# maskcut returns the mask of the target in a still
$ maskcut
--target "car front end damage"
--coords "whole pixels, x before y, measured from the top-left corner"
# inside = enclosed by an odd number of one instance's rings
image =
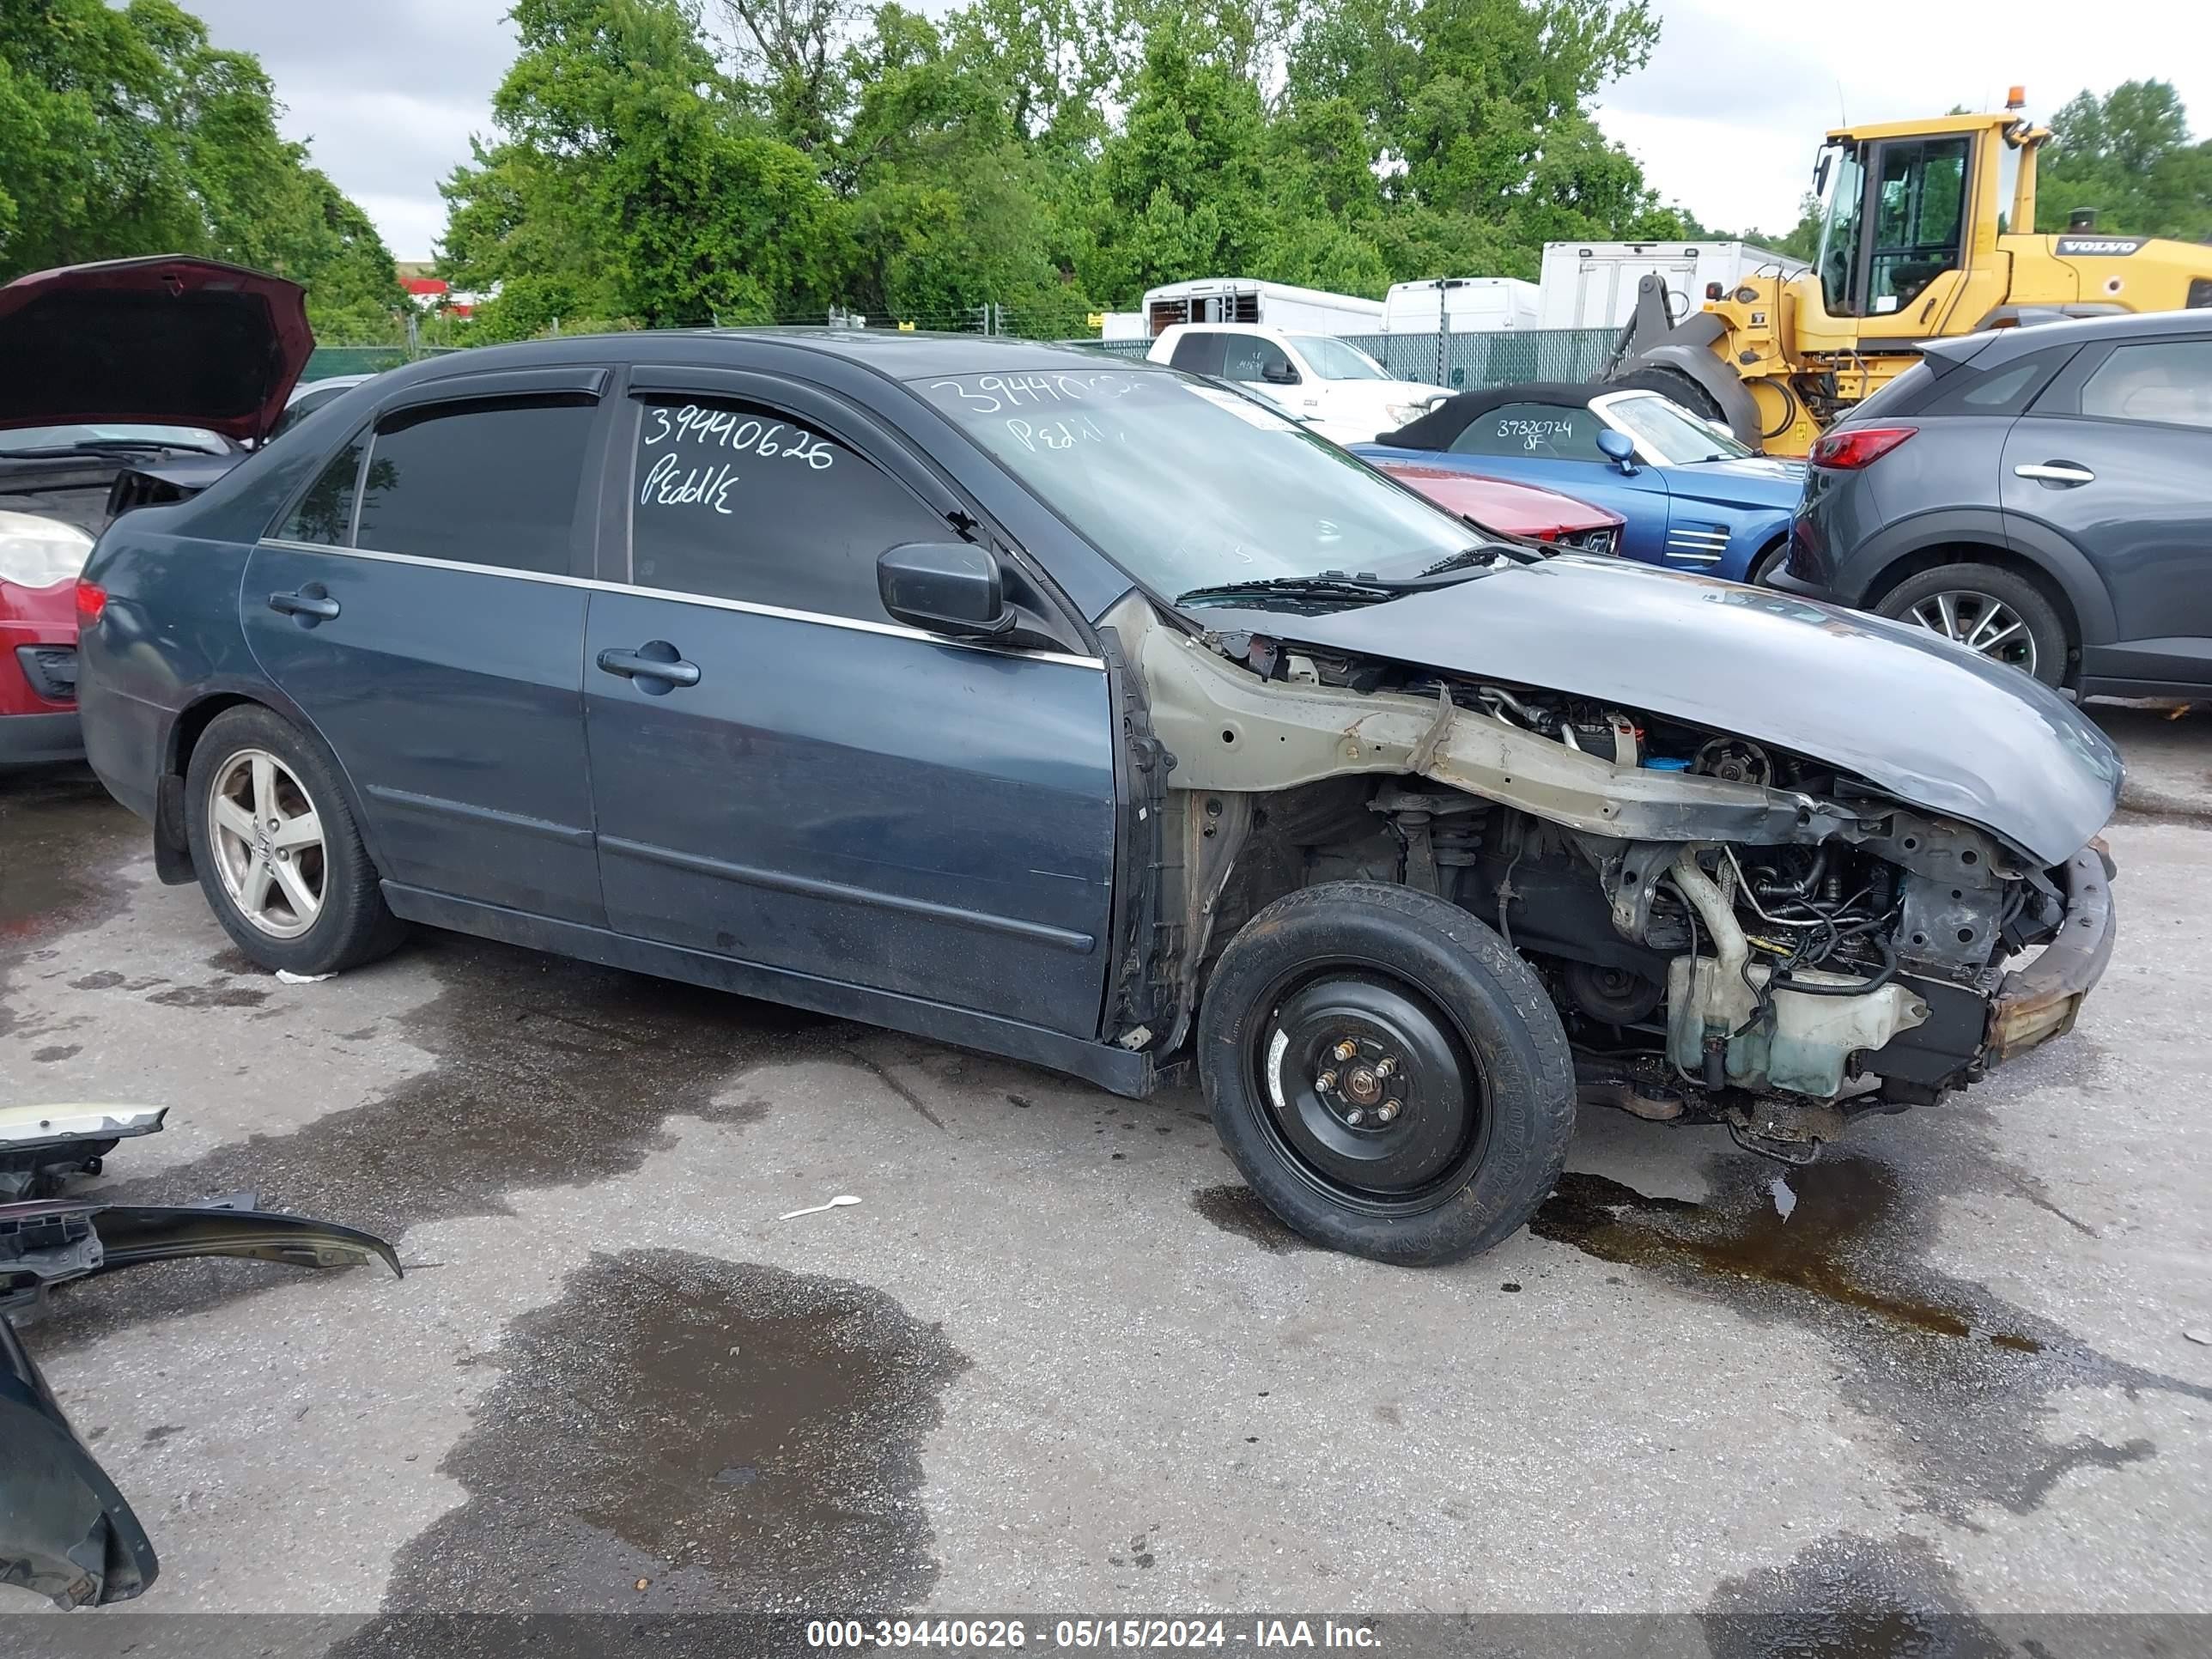
[[[1801,1162],[1858,1115],[1931,1103],[2067,1030],[2109,959],[2115,926],[2109,856],[2087,836],[2055,862],[2008,834],[1930,807],[1832,760],[1648,708],[1313,642],[1325,618],[1241,617],[1235,627],[1194,632],[1133,597],[1107,619],[1142,689],[1162,828],[1152,946],[1124,1002],[1150,1045],[1172,1049],[1190,1029],[1213,962],[1245,921],[1287,892],[1333,881],[1389,882],[1431,893],[1482,920],[1534,968],[1567,1030],[1580,1096],[1655,1120],[1722,1121],[1752,1151]],[[2037,839],[2073,833],[2052,819],[2033,825]]]

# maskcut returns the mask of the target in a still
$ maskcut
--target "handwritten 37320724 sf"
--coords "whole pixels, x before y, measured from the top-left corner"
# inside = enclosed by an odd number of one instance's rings
[[[687,404],[678,408],[654,406],[647,410],[640,440],[640,456],[653,455],[640,482],[638,505],[704,507],[726,516],[732,513],[730,493],[744,476],[733,461],[713,459],[716,453],[773,461],[797,461],[815,472],[830,471],[837,458],[835,447],[826,439],[789,423],[747,416],[733,410]]]

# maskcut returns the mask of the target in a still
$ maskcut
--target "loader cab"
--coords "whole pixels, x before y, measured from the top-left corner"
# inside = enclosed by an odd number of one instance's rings
[[[1863,337],[1919,338],[1932,331],[1973,253],[1974,155],[1981,137],[1973,133],[1915,133],[1897,137],[1846,137],[1823,153],[1816,181],[1827,186],[1827,209],[1820,232],[1820,302],[1829,316],[1856,316]]]

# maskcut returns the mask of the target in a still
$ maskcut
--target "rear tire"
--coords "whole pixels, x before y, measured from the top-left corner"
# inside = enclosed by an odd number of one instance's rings
[[[382,900],[379,876],[359,836],[336,769],[320,743],[265,707],[241,704],[211,720],[191,752],[185,789],[186,830],[194,866],[210,907],[224,929],[247,957],[266,969],[319,976],[358,966],[387,954],[405,939],[405,928]]]
[[[1387,884],[1345,881],[1299,890],[1273,902],[1238,933],[1221,957],[1200,1012],[1199,1060],[1202,1084],[1224,1146],[1261,1201],[1295,1231],[1326,1247],[1402,1266],[1447,1264],[1490,1249],[1523,1225],[1554,1188],[1575,1125],[1576,1096],[1571,1055],[1559,1018],[1536,975],[1488,927],[1437,896]]]
[[[2012,571],[1988,563],[1946,564],[1910,577],[1884,595],[1873,609],[1881,617],[1917,625],[1967,643],[1985,656],[2021,670],[2054,688],[2064,683],[2068,665],[2068,637],[2064,623],[2051,603],[2033,583]]]
[[[1786,560],[1789,550],[1789,541],[1785,538],[1756,557],[1744,579],[1748,586],[1766,586],[1772,574]]]

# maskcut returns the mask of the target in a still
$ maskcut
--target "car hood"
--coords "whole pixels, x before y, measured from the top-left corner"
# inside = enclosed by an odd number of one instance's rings
[[[1211,629],[1229,625],[1286,640],[1567,693],[1750,738],[1836,766],[1924,811],[1955,817],[1996,833],[2049,866],[2069,859],[2106,824],[2118,802],[2122,765],[2108,738],[2072,705],[2028,677],[1920,629],[1760,589],[1617,561],[1569,554],[1371,606],[1310,617],[1209,606],[1189,613]]]
[[[1806,470],[1805,463],[1762,456],[1739,458],[1669,466],[1665,470],[1670,495],[1676,499],[1690,498],[1731,505],[1754,505],[1794,509],[1802,494]]]
[[[1506,533],[1530,537],[1621,525],[1620,515],[1551,490],[1430,464],[1382,458],[1372,461],[1381,470],[1449,511]]]
[[[272,428],[314,346],[300,285],[268,274],[203,259],[167,256],[106,262],[33,273],[0,288],[0,428],[68,423],[173,424],[203,428],[243,442]]]

